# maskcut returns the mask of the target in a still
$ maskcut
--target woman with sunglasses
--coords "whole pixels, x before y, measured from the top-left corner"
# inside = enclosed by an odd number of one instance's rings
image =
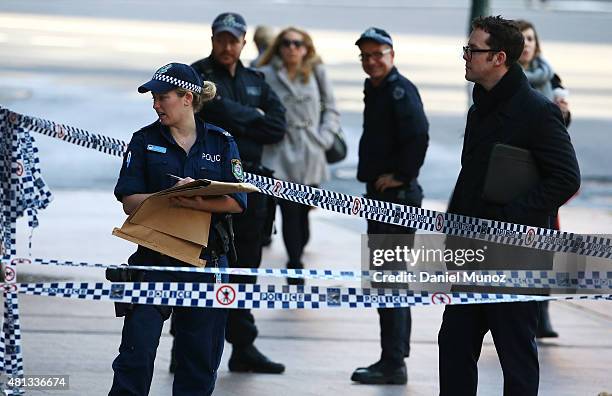
[[[259,63],[267,82],[278,95],[286,109],[287,136],[278,144],[264,146],[262,162],[266,166],[275,170],[275,178],[312,186],[317,186],[330,177],[324,152],[332,145],[334,137],[333,132],[340,127],[339,114],[336,107],[331,85],[320,58],[317,54],[310,35],[303,30],[293,27],[289,27],[280,32]],[[282,232],[288,255],[287,268],[296,269],[303,268],[302,258],[303,250],[309,238],[309,229],[308,214],[310,207],[285,200],[279,200],[282,216]],[[303,284],[303,279],[288,278],[289,284]]]

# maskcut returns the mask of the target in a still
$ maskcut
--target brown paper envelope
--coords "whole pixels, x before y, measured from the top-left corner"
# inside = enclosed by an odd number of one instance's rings
[[[207,246],[211,219],[211,213],[187,208],[171,206],[169,198],[162,196],[152,196],[144,202],[134,214],[128,218],[128,222],[132,224],[139,224],[147,227],[181,239],[201,245]]]
[[[195,266],[202,267],[206,266],[206,261],[199,258],[203,246],[179,239],[141,225],[133,224],[126,222],[121,229],[114,228],[112,234],[116,236],[166,255],[170,256]],[[157,263],[149,263],[154,265]]]
[[[202,179],[180,186],[161,191],[144,200],[126,220],[120,229],[115,228],[112,233],[114,235],[196,266],[204,266],[206,261],[199,258],[201,249],[207,245],[211,217],[211,213],[185,208],[175,208],[170,206],[169,198],[173,196],[208,196],[223,195],[236,192],[255,192],[260,190],[248,183],[231,183],[210,181]]]
[[[247,183],[234,183],[210,181],[204,179],[202,180],[198,180],[178,187],[174,187],[156,193],[155,196],[165,196],[169,197],[176,196],[184,196],[188,197],[193,196],[211,196],[224,195],[239,192],[244,192],[248,193],[253,192],[259,192],[259,189],[251,184]]]

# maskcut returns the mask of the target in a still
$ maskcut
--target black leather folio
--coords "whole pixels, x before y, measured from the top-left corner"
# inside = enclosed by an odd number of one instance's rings
[[[539,179],[539,174],[538,169],[532,155],[528,150],[500,143],[494,146],[491,155],[487,171],[483,193],[483,198],[488,201],[499,204],[506,204],[510,202],[515,198],[525,193],[535,185]]]

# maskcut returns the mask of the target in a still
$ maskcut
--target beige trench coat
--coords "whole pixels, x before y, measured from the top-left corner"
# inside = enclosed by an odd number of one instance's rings
[[[316,66],[307,83],[303,82],[299,77],[291,82],[280,60],[276,60],[260,69],[264,73],[266,81],[279,97],[286,109],[287,133],[281,142],[271,145],[264,145],[262,163],[275,171],[274,178],[309,185],[318,185],[329,178],[329,172],[325,156],[325,150],[333,144],[333,131],[340,128],[339,114],[336,107],[331,85],[322,64]]]

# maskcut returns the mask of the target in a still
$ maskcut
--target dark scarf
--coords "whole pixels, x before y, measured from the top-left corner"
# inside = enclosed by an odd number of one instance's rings
[[[494,87],[489,91],[485,90],[480,84],[476,83],[473,90],[473,100],[477,110],[486,114],[496,108],[499,103],[505,101],[511,97],[524,86],[528,84],[528,82],[522,69],[518,63],[514,63],[509,69],[508,71]]]

